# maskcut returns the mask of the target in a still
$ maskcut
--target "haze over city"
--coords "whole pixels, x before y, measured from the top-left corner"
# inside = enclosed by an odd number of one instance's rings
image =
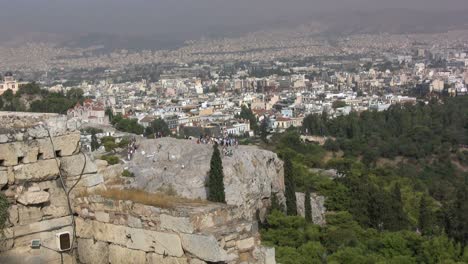
[[[137,47],[152,47],[157,48],[186,40],[204,37],[213,37],[236,36],[244,33],[267,29],[290,27],[317,22],[323,27],[320,31],[335,34],[364,31],[375,33],[379,31],[394,33],[405,33],[409,31],[433,31],[457,28],[463,28],[468,24],[468,20],[462,11],[468,9],[468,3],[463,0],[399,0],[395,1],[377,0],[294,0],[287,1],[273,0],[240,0],[236,1],[222,0],[160,0],[156,1],[138,0],[133,1],[115,0],[104,0],[96,1],[86,0],[74,1],[28,0],[2,1],[0,11],[0,41],[5,42],[16,40],[47,40],[66,44],[70,42],[80,46],[98,43],[104,38],[114,39],[120,37]],[[147,43],[138,45],[130,38],[139,38],[138,41]]]

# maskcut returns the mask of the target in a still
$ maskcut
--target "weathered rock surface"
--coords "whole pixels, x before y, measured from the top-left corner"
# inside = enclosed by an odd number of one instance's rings
[[[212,236],[201,235],[195,234],[181,234],[182,244],[183,249],[188,252],[200,259],[211,262],[220,262],[225,261],[229,258],[227,252],[222,249],[218,244],[217,240]]]
[[[79,176],[81,173],[86,174],[92,174],[97,172],[97,168],[95,163],[86,155],[78,154],[80,155],[77,155],[66,157],[61,158],[61,168],[65,176]],[[86,156],[86,161],[85,159]]]
[[[103,241],[124,246],[128,248],[148,252],[154,252],[163,255],[167,255],[177,257],[181,257],[183,253],[179,236],[173,234],[135,228],[98,222],[96,221],[85,221],[79,218],[76,219],[77,232],[77,236],[83,238],[93,238],[99,241]]]
[[[160,217],[161,224],[161,228],[171,231],[182,233],[193,233],[194,229],[190,220],[188,217],[174,217],[169,215],[163,214]]]
[[[84,264],[109,264],[109,251],[108,244],[103,242],[94,242],[93,239],[78,239],[78,253],[80,262]]]
[[[48,192],[42,191],[37,191],[33,192],[29,191],[20,195],[17,200],[20,204],[27,205],[36,205],[44,203],[49,201],[50,195]]]
[[[146,259],[146,264],[187,264],[188,262],[186,258],[182,258],[170,257],[159,255],[151,253],[148,253]]]
[[[315,193],[311,193],[310,199],[312,218],[313,223],[319,225],[324,225],[326,224],[325,215],[326,211],[325,202],[325,197],[323,196],[318,195]],[[305,215],[305,206],[304,202],[305,198],[305,194],[297,192],[296,195],[297,204],[297,208],[298,214],[304,217]]]
[[[43,181],[48,179],[52,179],[56,178],[59,174],[59,169],[57,163],[55,159],[48,160],[40,160],[35,163],[27,164],[23,164],[15,166],[13,170],[14,176],[16,182],[33,181]]]
[[[109,248],[109,262],[113,264],[144,263],[146,262],[146,256],[145,252],[137,250],[127,249],[129,248],[122,247],[115,245],[110,245]]]
[[[135,187],[154,192],[167,188],[174,188],[178,195],[189,198],[197,198],[206,199],[207,195],[205,184],[210,165],[210,161],[214,145],[201,145],[189,140],[180,140],[169,138],[162,138],[154,140],[144,140],[139,143],[139,148],[132,161],[128,164],[131,171],[135,173],[136,177]],[[223,168],[225,177],[224,181],[227,204],[239,206],[247,217],[253,218],[255,211],[265,206],[261,200],[270,198],[271,193],[283,193],[284,189],[283,170],[283,163],[275,153],[249,146],[241,146],[232,149],[234,154],[230,157],[223,157]]]

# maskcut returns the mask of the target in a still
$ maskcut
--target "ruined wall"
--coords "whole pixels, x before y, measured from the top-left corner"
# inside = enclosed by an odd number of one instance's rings
[[[0,263],[107,263],[167,263],[179,263],[201,264],[209,262],[275,264],[274,249],[261,247],[257,223],[247,214],[243,206],[205,203],[199,206],[179,206],[169,210],[140,204],[130,201],[112,200],[93,194],[95,190],[110,188],[112,182],[120,178],[123,170],[121,165],[107,166],[106,162],[96,160],[80,152],[80,135],[77,129],[78,124],[68,121],[65,117],[51,114],[0,113],[0,188],[10,202],[9,218],[0,243]],[[242,191],[239,201],[252,198],[253,208],[257,208],[259,202],[263,203],[273,188],[281,189],[281,181],[275,178],[276,183],[268,182],[252,194]],[[66,231],[72,233],[76,227],[75,251],[57,253],[57,234]],[[74,218],[70,213],[66,195],[59,176],[61,171],[66,191],[77,184],[69,196]],[[30,247],[31,239],[40,239],[42,246],[34,249]],[[253,189],[255,183],[249,181]],[[276,167],[272,166],[272,171],[276,171]]]
[[[235,208],[211,203],[194,207],[181,207],[170,209],[165,209],[134,203],[130,201],[119,201],[104,199],[98,195],[76,199],[76,210],[80,216],[77,220],[78,252],[80,262],[88,264],[93,263],[128,263],[127,259],[132,259],[134,263],[154,263],[171,264],[216,262],[231,263],[260,263],[271,264],[275,263],[274,255],[274,249],[262,247],[260,242],[257,223],[239,218]]]
[[[68,122],[64,117],[52,114],[9,113],[2,112],[0,118],[0,188],[7,198],[10,204],[6,226],[0,239],[0,263],[63,263],[72,263],[73,258],[68,252],[60,253],[58,251],[56,234],[62,232],[73,232],[72,222],[66,196],[59,178],[59,163],[63,160],[78,155],[80,134],[75,131],[76,123]],[[42,246],[37,250],[30,247],[32,239],[40,239]],[[49,137],[50,131],[52,142]],[[45,128],[50,127],[49,131]]]

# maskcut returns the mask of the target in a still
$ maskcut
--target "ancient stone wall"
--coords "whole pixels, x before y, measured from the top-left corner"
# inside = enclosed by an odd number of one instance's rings
[[[6,226],[0,239],[0,263],[73,263],[73,256],[68,252],[59,252],[57,242],[57,234],[64,232],[73,233],[72,217],[65,192],[59,176],[60,164],[63,160],[79,155],[79,146],[80,134],[76,130],[76,124],[68,122],[64,117],[52,114],[8,113],[2,112],[0,116],[0,191],[7,197],[10,204]],[[39,248],[31,249],[31,240],[39,239],[41,244]]]
[[[85,264],[100,263],[178,263],[200,264],[213,262],[275,264],[275,250],[261,246],[257,223],[252,217],[252,212],[260,208],[273,190],[282,191],[283,187],[281,165],[274,155],[262,152],[246,167],[237,161],[234,170],[249,172],[249,166],[256,168],[266,162],[270,168],[262,168],[266,173],[246,177],[238,182],[243,190],[239,190],[239,198],[234,195],[236,178],[232,177],[228,192],[233,202],[229,205],[206,203],[196,206],[178,206],[168,209],[144,205],[132,201],[112,200],[93,194],[97,190],[105,190],[111,186],[110,182],[129,181],[121,177],[123,169],[121,165],[107,166],[106,162],[97,160],[80,152],[80,135],[77,130],[78,124],[68,121],[65,117],[52,114],[0,113],[0,189],[6,196],[10,204],[8,219],[0,241],[0,263],[81,263]],[[73,240],[74,250],[63,252],[58,251],[57,234],[69,231]],[[40,239],[41,247],[31,248],[31,240]],[[242,174],[227,171],[228,175],[246,175]],[[263,181],[256,187],[255,178]],[[243,149],[242,156],[252,150]],[[238,205],[247,201],[248,207]],[[73,191],[67,197],[67,192],[73,187]]]
[[[77,220],[78,254],[80,263],[122,263],[131,258],[137,261],[133,263],[160,263],[164,264],[181,263],[198,263],[212,262],[235,263],[274,263],[274,249],[262,247],[260,242],[257,223],[240,218],[234,207],[208,203],[194,207],[180,207],[169,209],[164,209],[140,204],[129,201],[118,201],[106,199],[99,196],[91,196],[75,199],[76,209],[80,216]]]

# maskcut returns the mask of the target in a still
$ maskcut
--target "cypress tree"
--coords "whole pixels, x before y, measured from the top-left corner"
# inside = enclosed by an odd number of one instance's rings
[[[94,151],[98,149],[99,147],[99,145],[96,134],[94,131],[91,136],[91,150]]]
[[[312,212],[310,198],[310,190],[308,187],[305,193],[304,205],[305,211],[305,220],[310,223],[312,223]]]
[[[208,187],[208,200],[214,202],[225,203],[225,199],[224,180],[223,182],[224,176],[223,171],[222,162],[219,149],[216,143],[213,148],[213,152],[210,163],[210,171],[209,171],[207,187]]]
[[[284,208],[283,210],[282,207],[279,203],[277,196],[277,194],[276,193],[272,193],[271,196],[271,203],[270,210],[272,211],[277,210],[283,212],[284,212]]]
[[[388,212],[391,216],[389,220],[386,224],[386,229],[395,231],[397,230],[401,230],[407,228],[407,218],[405,213],[403,209],[403,204],[401,196],[401,191],[400,186],[397,182],[393,188],[391,194],[391,204],[390,208],[391,212]]]
[[[420,203],[419,210],[418,227],[422,235],[427,235],[431,234],[432,230],[431,229],[433,220],[432,218],[433,216],[428,204],[427,198],[424,194],[421,198]]]
[[[287,215],[297,215],[297,208],[295,190],[295,185],[293,175],[293,166],[291,160],[286,156],[284,160],[284,169],[285,187],[286,207],[287,211]]]

